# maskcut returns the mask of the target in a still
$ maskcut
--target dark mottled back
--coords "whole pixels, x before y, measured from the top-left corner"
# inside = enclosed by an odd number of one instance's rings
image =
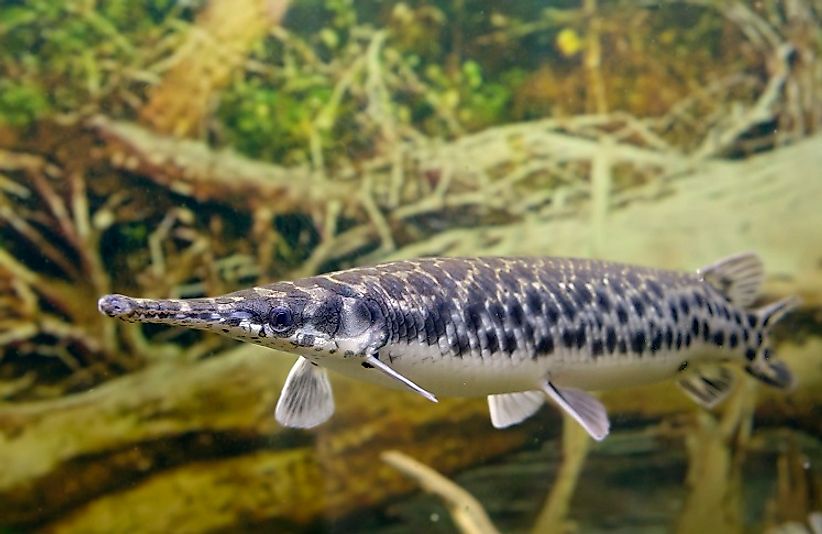
[[[711,345],[749,351],[752,355],[757,346],[754,315],[733,307],[721,293],[695,275],[592,260],[547,258],[429,258],[380,264],[374,267],[358,268],[304,280],[341,293],[364,297],[378,304],[384,316],[386,343],[418,343],[436,347],[442,356],[487,358],[501,355],[517,358],[535,358],[547,355],[569,358],[594,358],[625,355],[642,357],[664,352],[683,351],[699,345]]]

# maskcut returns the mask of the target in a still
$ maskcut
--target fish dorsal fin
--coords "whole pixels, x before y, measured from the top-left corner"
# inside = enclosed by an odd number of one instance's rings
[[[571,388],[558,388],[547,380],[543,385],[543,389],[550,398],[567,413],[583,426],[590,436],[600,442],[608,435],[610,425],[606,410],[599,400],[584,391]]]
[[[365,362],[389,377],[401,383],[409,389],[419,394],[432,402],[438,402],[437,398],[431,393],[418,385],[411,380],[395,370],[383,362],[377,357],[373,355],[370,355],[365,358]]]
[[[731,391],[734,383],[734,374],[724,366],[714,365],[703,365],[696,371],[689,373],[677,381],[678,385],[689,397],[702,406],[709,409],[713,408],[725,399]]]
[[[703,280],[715,288],[732,303],[742,307],[747,307],[751,305],[759,294],[764,277],[764,269],[762,261],[757,254],[748,252],[732,256],[700,269],[699,273]]]
[[[275,419],[283,426],[293,428],[312,428],[324,422],[331,417],[335,408],[331,386],[325,369],[317,366],[303,357],[299,357],[291,369],[289,373],[277,404],[275,412]]]
[[[536,413],[545,401],[545,395],[540,391],[526,391],[523,392],[489,395],[487,399],[492,423],[495,428],[505,428],[519,423]]]

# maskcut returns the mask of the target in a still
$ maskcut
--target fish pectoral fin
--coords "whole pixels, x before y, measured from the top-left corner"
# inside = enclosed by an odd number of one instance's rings
[[[487,398],[492,425],[496,428],[505,428],[519,423],[536,413],[545,401],[544,394],[540,391],[527,391],[523,392],[489,395]]]
[[[705,365],[677,380],[677,384],[689,397],[702,406],[709,409],[714,407],[726,398],[732,389],[734,381],[734,374],[724,366],[714,365]]]
[[[543,383],[543,390],[548,396],[553,401],[568,414],[581,424],[591,437],[598,441],[603,440],[609,433],[610,424],[606,409],[598,399],[586,392],[572,388],[558,388],[548,380]]]
[[[304,357],[299,357],[288,374],[275,410],[275,418],[283,426],[293,428],[312,428],[328,420],[334,412],[335,406],[331,387],[326,370],[312,363]]]
[[[364,361],[387,376],[398,381],[404,385],[409,389],[419,394],[432,402],[438,402],[437,398],[432,394],[395,370],[380,360],[374,355],[367,355]]]

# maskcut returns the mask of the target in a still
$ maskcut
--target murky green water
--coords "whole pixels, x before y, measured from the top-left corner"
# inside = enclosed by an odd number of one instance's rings
[[[425,1],[387,2],[252,0],[59,2],[0,1],[0,471],[0,532],[456,532],[529,532],[819,532],[822,509],[822,326],[822,236],[820,8],[814,1],[699,3]],[[574,256],[691,271],[743,250],[759,253],[767,272],[758,305],[796,294],[803,303],[774,329],[774,354],[797,378],[789,393],[762,386],[740,371],[731,396],[714,411],[698,408],[671,382],[608,391],[599,396],[611,415],[612,435],[596,445],[551,407],[506,430],[492,428],[485,399],[442,399],[437,405],[413,394],[355,382],[332,373],[336,410],[330,421],[310,430],[284,429],[274,420],[275,405],[295,357],[193,330],[121,322],[98,313],[97,299],[111,292],[156,299],[215,296],[258,285],[391,260],[428,256]],[[384,459],[385,451],[397,451],[435,470],[416,479]]]

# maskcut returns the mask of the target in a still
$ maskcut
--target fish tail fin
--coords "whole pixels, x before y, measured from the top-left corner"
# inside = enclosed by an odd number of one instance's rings
[[[768,334],[773,325],[780,321],[785,315],[800,305],[799,298],[792,296],[780,300],[756,310],[758,329],[761,333],[759,346],[755,348],[753,356],[745,367],[747,372],[767,385],[782,389],[790,389],[794,383],[793,375],[784,362],[772,360],[772,351]]]
[[[801,300],[795,296],[790,296],[774,302],[756,310],[756,314],[759,318],[761,326],[766,330],[778,322],[787,314],[800,306]]]

